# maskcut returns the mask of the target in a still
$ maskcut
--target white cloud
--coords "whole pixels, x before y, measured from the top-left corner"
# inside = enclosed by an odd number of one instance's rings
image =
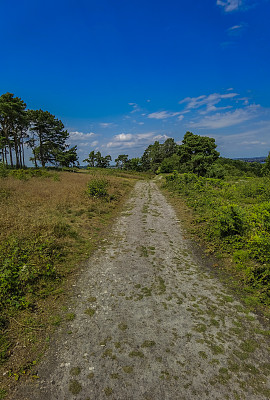
[[[239,94],[231,92],[224,94],[214,93],[207,96],[208,95],[203,95],[196,97],[188,97],[179,102],[179,104],[182,104],[187,103],[185,112],[203,107],[206,107],[204,113],[215,111],[220,109],[224,109],[232,106],[229,106],[218,108],[214,106],[219,103],[223,100],[226,100],[235,98]]]
[[[128,134],[122,133],[120,134],[114,136],[114,137],[116,141],[127,141],[131,140],[133,135],[132,134]]]
[[[230,12],[239,10],[243,3],[243,1],[241,0],[217,0],[217,3],[215,3],[219,6],[224,7],[224,11],[226,12]]]
[[[85,133],[77,131],[74,131],[69,133],[69,140],[72,141],[77,141],[84,140],[88,138],[92,137],[96,134],[92,132],[88,133]]]
[[[150,132],[146,133],[138,134],[136,135],[138,140],[146,139],[151,138],[155,135],[154,134],[153,132]]]
[[[153,137],[153,140],[158,141],[164,141],[168,139],[170,137],[165,134],[163,135],[158,135]]]
[[[100,123],[99,125],[104,128],[110,127],[114,124],[112,123]]]
[[[251,105],[241,109],[236,109],[236,110],[224,113],[217,113],[213,115],[205,117],[198,122],[192,123],[192,127],[212,129],[218,129],[227,127],[239,124],[252,119],[256,117],[258,113],[260,106],[258,105]]]
[[[161,111],[159,112],[155,112],[150,114],[149,113],[147,117],[151,119],[165,119],[181,115],[183,113],[179,112],[175,112]]]
[[[164,141],[170,137],[165,134],[157,134],[157,132],[144,132],[146,133],[134,134],[127,134],[121,133],[123,134],[116,135],[104,146],[107,148],[117,148],[117,151],[122,151],[126,149],[141,149],[143,152],[147,146],[157,140],[160,141]]]

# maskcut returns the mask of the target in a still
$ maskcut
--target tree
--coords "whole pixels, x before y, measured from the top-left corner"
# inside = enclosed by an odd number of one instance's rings
[[[77,146],[75,146],[71,148],[64,151],[58,151],[56,154],[56,155],[55,159],[58,164],[63,167],[70,167],[70,163],[72,166],[73,167],[78,166],[79,162],[78,164]]]
[[[127,161],[126,168],[126,169],[139,172],[140,171],[142,171],[142,167],[141,160],[138,156],[137,158],[131,158],[131,159]]]
[[[211,165],[217,160],[219,156],[219,152],[216,151],[215,139],[207,137],[196,135],[187,131],[183,139],[182,144],[179,148],[179,153],[181,165],[181,169],[184,173],[189,171],[195,173],[200,176],[204,176]]]
[[[2,154],[2,158],[3,162],[7,163],[7,154],[8,152],[11,167],[14,167],[13,156],[13,149],[15,153],[16,167],[20,169],[24,164],[22,153],[23,153],[23,139],[26,135],[26,133],[29,123],[25,109],[26,105],[20,97],[14,97],[14,94],[8,92],[0,96],[0,147]]]
[[[179,145],[176,144],[173,138],[168,138],[161,146],[162,153],[162,157],[163,159],[171,157],[172,155],[177,153],[179,148]]]
[[[163,158],[162,153],[162,145],[157,141],[155,141],[154,144],[148,146],[148,147],[145,151],[142,157],[142,164],[143,170],[147,170],[151,169],[152,171],[156,171],[161,163]]]
[[[65,151],[66,147],[65,143],[69,135],[67,131],[68,130],[64,130],[64,124],[53,115],[47,111],[39,110],[30,110],[29,113],[31,124],[30,130],[33,135],[30,139],[32,146],[33,153],[34,159],[40,161],[43,168],[48,163],[56,163],[56,155],[60,152]]]
[[[128,155],[122,154],[123,155],[119,155],[115,160],[116,164],[116,167],[121,169],[125,169],[126,166],[128,161]]]
[[[263,176],[270,175],[270,151],[269,153],[265,161],[265,162],[262,167],[261,171]]]
[[[111,159],[111,157],[112,156],[108,155],[104,157],[103,158],[99,150],[95,153],[94,151],[91,151],[87,159],[83,160],[83,162],[87,162],[89,168],[94,167],[105,168],[109,167]]]
[[[88,163],[88,167],[94,167],[95,165],[95,152],[93,151],[92,150],[89,154],[88,158],[84,159],[83,162],[87,162]]]

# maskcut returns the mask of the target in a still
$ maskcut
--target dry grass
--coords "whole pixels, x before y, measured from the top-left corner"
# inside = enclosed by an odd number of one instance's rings
[[[0,180],[0,252],[0,265],[0,273],[6,270],[2,267],[9,257],[14,257],[14,246],[21,246],[28,257],[25,263],[31,268],[37,268],[39,274],[35,275],[33,281],[28,282],[21,300],[5,304],[2,297],[2,320],[0,317],[0,330],[2,326],[2,338],[0,338],[1,355],[4,360],[4,370],[10,371],[6,377],[8,382],[16,380],[17,376],[30,372],[35,362],[43,351],[51,333],[64,317],[57,316],[63,314],[64,294],[69,292],[76,277],[75,271],[79,273],[80,262],[88,258],[121,208],[122,204],[135,182],[135,177],[125,176],[118,177],[108,173],[79,173],[61,172],[47,177],[33,177],[27,180],[18,180],[11,176]],[[111,200],[92,198],[86,194],[87,185],[91,180],[100,178],[108,180],[107,189]],[[56,272],[55,276],[44,277],[39,271],[44,260],[44,267],[49,263]]]

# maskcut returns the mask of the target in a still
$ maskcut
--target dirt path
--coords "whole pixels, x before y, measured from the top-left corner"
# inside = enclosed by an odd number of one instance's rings
[[[110,398],[115,400],[144,399],[154,400],[227,399],[268,399],[270,395],[270,380],[269,343],[263,330],[255,316],[245,311],[241,304],[230,296],[222,285],[194,261],[185,242],[175,212],[153,182],[138,182],[132,196],[117,223],[110,240],[89,260],[89,267],[77,283],[77,296],[70,306],[69,312],[75,314],[75,319],[62,328],[38,370],[39,379],[34,387],[21,389],[14,398],[18,399],[39,400],[65,399],[94,400]]]

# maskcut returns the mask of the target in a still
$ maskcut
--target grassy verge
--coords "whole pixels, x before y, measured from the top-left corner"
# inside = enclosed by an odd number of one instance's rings
[[[11,171],[7,176],[0,178],[0,307],[1,311],[0,324],[1,333],[0,344],[1,376],[3,372],[7,386],[9,380],[18,380],[23,375],[31,374],[31,370],[41,356],[49,342],[53,330],[63,321],[70,318],[64,305],[66,293],[69,293],[73,282],[82,267],[82,261],[86,260],[97,246],[117,214],[137,179],[143,178],[140,174],[127,174],[116,171],[75,172],[27,171]],[[4,388],[0,388],[0,399],[4,397]]]
[[[270,292],[270,178],[242,178],[225,180],[198,177],[193,174],[181,174],[175,173],[166,177],[165,188],[176,195],[175,200],[179,199],[178,203],[184,202],[192,211],[192,218],[188,218],[187,224],[189,230],[206,248],[207,254],[214,254],[222,263],[244,295],[243,299],[247,305],[254,307],[260,306],[269,315]]]

